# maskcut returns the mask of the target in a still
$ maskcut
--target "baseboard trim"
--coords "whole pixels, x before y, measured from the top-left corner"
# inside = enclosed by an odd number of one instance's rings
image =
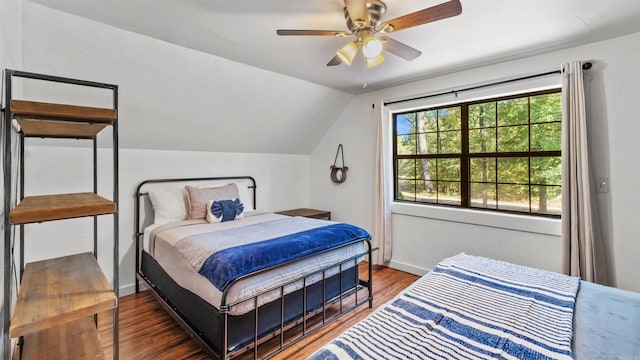
[[[419,267],[409,264],[397,261],[395,261],[392,259],[388,264],[389,267],[406,272],[417,275],[421,276],[429,272],[432,269],[427,269]]]
[[[120,297],[133,294],[135,293],[135,284],[131,284],[129,285],[120,287],[119,295]]]

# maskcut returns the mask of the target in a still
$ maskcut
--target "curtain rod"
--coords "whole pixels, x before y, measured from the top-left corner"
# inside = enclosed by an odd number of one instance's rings
[[[551,71],[522,77],[505,80],[479,85],[469,87],[455,90],[455,89],[448,91],[427,95],[416,97],[400,100],[385,102],[384,104],[385,106],[393,104],[425,99],[435,97],[478,89],[488,87],[505,84],[518,81],[526,80],[534,78],[539,77],[555,74],[559,74],[563,71],[559,70],[554,70],[556,71]],[[589,70],[592,66],[592,62],[585,62],[582,66],[582,70]]]

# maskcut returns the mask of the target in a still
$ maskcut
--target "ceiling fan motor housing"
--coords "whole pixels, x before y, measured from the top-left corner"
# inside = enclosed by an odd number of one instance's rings
[[[377,29],[378,29],[382,22],[382,17],[386,10],[386,5],[382,1],[376,0],[369,0],[366,4],[368,15],[369,18],[367,22],[360,24],[358,21],[354,22],[349,15],[346,7],[344,8],[344,12],[347,26],[350,31],[355,34],[364,31],[372,33]]]

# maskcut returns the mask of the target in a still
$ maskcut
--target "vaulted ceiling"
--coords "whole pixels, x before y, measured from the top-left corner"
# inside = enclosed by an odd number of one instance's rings
[[[389,36],[422,51],[421,57],[409,62],[385,52],[386,61],[374,69],[365,69],[361,58],[352,65],[325,66],[347,39],[321,36],[276,36],[276,29],[323,29],[346,30],[343,0],[22,0],[21,48],[23,68],[30,71],[120,84],[121,148],[216,152],[310,154],[349,105],[356,94],[436,75],[484,65],[592,42],[640,31],[640,0],[461,0],[462,15],[399,31]],[[385,20],[442,3],[447,0],[385,0],[388,9]],[[28,87],[27,94],[41,96],[43,101],[81,100],[85,95]]]
[[[42,5],[196,50],[354,94],[451,71],[586,43],[640,31],[640,0],[462,0],[462,15],[393,33],[391,37],[422,51],[422,55],[410,62],[388,53],[382,65],[372,69],[366,69],[361,59],[350,66],[344,65],[326,67],[327,63],[348,40],[343,38],[314,36],[278,37],[275,29],[313,29],[346,30],[342,0],[137,0],[30,0]],[[444,2],[440,0],[385,0],[388,9],[383,19],[390,19]]]

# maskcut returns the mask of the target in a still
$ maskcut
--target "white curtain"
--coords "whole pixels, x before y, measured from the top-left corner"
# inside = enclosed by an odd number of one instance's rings
[[[608,283],[603,243],[597,227],[597,219],[595,199],[592,195],[588,152],[586,108],[582,66],[582,62],[578,61],[563,65],[563,93],[562,166],[562,236],[567,254],[566,272],[573,276],[578,276],[585,280],[604,284]]]
[[[385,107],[383,102],[380,101],[374,104],[375,138],[376,143],[375,154],[375,171],[374,202],[373,206],[374,210],[373,247],[378,247],[379,249],[373,256],[373,264],[380,265],[388,263],[391,259],[392,246],[391,229],[391,207],[393,182],[392,177],[391,154],[388,148],[390,143],[388,139],[389,135],[389,111]]]

